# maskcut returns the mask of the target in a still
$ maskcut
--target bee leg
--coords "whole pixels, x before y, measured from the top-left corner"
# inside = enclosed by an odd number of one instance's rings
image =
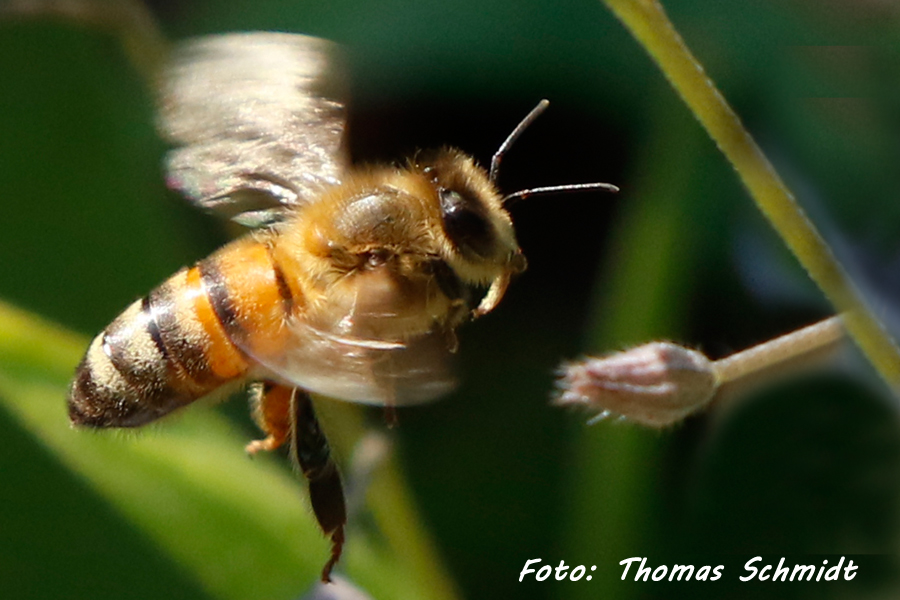
[[[291,399],[294,389],[269,382],[255,383],[251,393],[252,415],[259,428],[266,434],[266,438],[261,440],[255,440],[247,445],[245,450],[252,455],[260,451],[272,451],[282,446],[289,439],[291,427]]]
[[[292,457],[308,481],[310,499],[313,511],[323,532],[331,537],[332,546],[330,558],[324,567],[321,576],[322,581],[330,582],[331,571],[340,558],[344,542],[344,527],[346,523],[346,506],[343,487],[337,466],[331,458],[329,445],[316,417],[309,393],[299,389],[292,389],[291,394],[291,453]]]

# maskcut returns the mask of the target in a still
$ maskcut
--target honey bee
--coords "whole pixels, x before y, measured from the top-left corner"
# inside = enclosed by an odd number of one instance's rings
[[[496,167],[490,174],[465,154],[451,147],[417,154],[403,166],[351,167],[343,146],[344,106],[328,76],[335,48],[327,41],[295,34],[243,33],[202,38],[174,47],[159,77],[159,130],[174,147],[167,159],[168,184],[199,206],[255,228],[193,266],[181,270],[122,313],[92,341],[76,371],[67,399],[72,424],[93,427],[138,427],[234,383],[252,383],[253,415],[266,437],[248,444],[247,451],[274,450],[288,442],[292,457],[307,479],[312,507],[321,529],[331,538],[332,550],[321,576],[326,582],[343,549],[346,512],[341,480],[313,410],[310,394],[391,407],[429,401],[454,387],[447,363],[456,346],[455,330],[464,322],[491,312],[502,299],[512,276],[527,267],[505,205],[517,198],[558,188],[527,190],[503,198],[495,187]],[[497,167],[503,151],[527,123],[528,117],[494,156]]]

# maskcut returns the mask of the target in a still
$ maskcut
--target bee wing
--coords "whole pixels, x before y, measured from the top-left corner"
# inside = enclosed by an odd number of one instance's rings
[[[368,404],[394,406],[417,404],[436,399],[452,390],[456,385],[450,369],[450,354],[446,337],[436,332],[403,342],[388,342],[341,336],[325,332],[298,321],[289,324],[291,340],[289,351],[253,357],[273,373],[291,384],[321,395],[343,400]]]
[[[340,82],[333,67],[337,47],[325,40],[296,34],[274,33],[238,33],[199,38],[177,46],[161,76],[158,128],[163,136],[177,147],[167,156],[167,178],[169,186],[184,193],[191,202],[244,224],[253,226],[279,220],[283,214],[314,198],[324,185],[339,183],[347,161],[342,142],[345,121]]]

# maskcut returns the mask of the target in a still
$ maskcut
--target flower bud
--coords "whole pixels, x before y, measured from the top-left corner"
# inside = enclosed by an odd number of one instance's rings
[[[703,407],[711,400],[718,386],[711,361],[699,352],[667,342],[654,342],[602,358],[590,358],[563,365],[558,385],[560,392],[553,403],[563,406],[582,406],[597,413],[591,422],[615,415],[646,426],[661,428],[674,424]]]

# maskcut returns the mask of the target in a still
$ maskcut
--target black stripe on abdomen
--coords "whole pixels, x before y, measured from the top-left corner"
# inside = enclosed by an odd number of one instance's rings
[[[169,360],[173,376],[188,379],[199,387],[204,394],[224,384],[225,380],[214,373],[210,366],[204,347],[211,342],[202,334],[202,324],[198,323],[191,305],[183,300],[180,307],[177,294],[181,291],[171,280],[152,291],[145,300],[145,306],[154,330],[151,334]]]
[[[247,339],[247,333],[239,321],[236,309],[229,292],[227,281],[218,267],[215,256],[199,262],[197,266],[199,270],[203,287],[215,314],[219,321],[225,333],[239,351],[243,354],[241,347],[246,345]]]
[[[167,353],[158,335],[154,336],[152,331],[158,330],[152,314],[148,311],[149,305],[146,300],[134,304],[110,324],[102,334],[102,349],[112,365],[133,389],[135,393],[148,402],[155,404],[169,400],[178,401],[182,399],[180,391],[169,386],[170,375]]]

